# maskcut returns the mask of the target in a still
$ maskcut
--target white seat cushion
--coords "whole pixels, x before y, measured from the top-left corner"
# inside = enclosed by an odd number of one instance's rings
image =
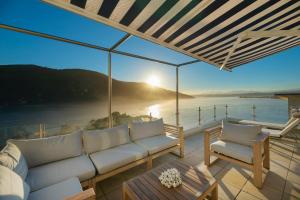
[[[28,175],[26,181],[31,187],[31,191],[35,191],[40,189],[60,182],[66,179],[73,177],[78,177],[82,181],[87,180],[95,175],[95,169],[90,159],[86,155],[82,155],[77,157],[59,161],[29,169]]]
[[[273,137],[279,137],[277,138],[281,137],[281,132],[283,131],[279,130],[271,129],[264,128],[263,127],[262,132],[269,133],[270,136]]]
[[[212,151],[223,154],[230,157],[249,163],[252,163],[253,161],[253,150],[251,147],[244,145],[237,144],[232,142],[217,140],[219,141],[213,142],[210,146]]]
[[[161,119],[158,120],[146,122],[135,122],[130,125],[130,136],[133,141],[138,140],[144,138],[160,135],[164,134],[164,127],[163,120]]]
[[[17,146],[11,143],[8,143],[0,153],[0,165],[2,165],[9,168],[15,172],[22,177],[23,180],[25,180],[28,172],[28,168],[27,163],[24,157],[21,152]]]
[[[137,140],[134,142],[140,145],[148,151],[150,155],[158,152],[171,147],[175,146],[179,143],[179,139],[174,137],[162,135],[157,136],[151,137],[150,137]]]
[[[277,129],[280,130],[284,129],[286,126],[286,124],[273,123],[269,122],[251,121],[253,120],[241,120],[237,123],[243,124],[250,125],[248,124],[255,125],[260,125],[264,127]]]
[[[103,150],[108,149],[113,147],[131,142],[130,139],[129,134],[129,130],[127,125],[123,125],[112,128],[105,129],[101,130],[98,130],[84,131],[83,136],[83,141],[85,152],[89,154],[92,153]]]
[[[105,150],[91,154],[90,153],[90,157],[96,168],[99,174],[103,174],[110,171],[123,166],[132,162],[143,158],[147,156],[147,151],[137,144],[131,143],[128,144],[120,145],[120,146]]]
[[[56,184],[49,186],[37,191],[30,193],[28,200],[62,200],[66,198],[67,197],[69,197],[81,192],[82,190],[79,179],[77,177],[73,177],[73,178],[68,179]]]
[[[228,141],[240,144],[251,146],[255,141],[258,134],[261,133],[261,128],[263,128],[259,125],[248,125],[234,124],[224,121],[222,121],[222,127],[221,140],[226,141]]]
[[[8,143],[12,143],[16,145],[20,150],[24,156],[27,162],[29,168],[48,163],[65,159],[78,156],[82,154],[82,147],[81,132],[78,132],[71,134],[54,136],[46,138],[28,139],[15,140],[13,139],[9,140]]]
[[[30,190],[29,186],[25,183],[21,177],[13,171],[6,167],[0,165],[0,199],[3,200],[26,200],[29,194]]]

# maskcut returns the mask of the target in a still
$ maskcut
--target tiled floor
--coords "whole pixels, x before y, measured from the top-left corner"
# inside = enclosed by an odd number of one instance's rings
[[[190,137],[186,138],[185,145],[185,157],[183,160],[195,166],[204,171],[204,173],[214,176],[218,180],[219,186],[219,199],[223,200],[230,199],[246,200],[263,199],[277,200],[278,199],[300,199],[300,141],[290,140],[271,140],[270,150],[271,162],[271,168],[267,175],[262,189],[260,190],[253,185],[251,172],[236,165],[231,164],[225,161],[218,160],[210,167],[207,169],[203,162],[203,134],[199,133]],[[143,164],[111,178],[105,180],[97,184],[97,200],[117,200],[122,199],[122,187],[121,189],[122,182],[146,171],[146,165]],[[155,159],[153,163],[154,167],[162,163],[179,158],[171,154],[169,154],[162,157]]]

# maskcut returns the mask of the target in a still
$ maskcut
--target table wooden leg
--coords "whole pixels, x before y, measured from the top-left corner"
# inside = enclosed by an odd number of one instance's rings
[[[211,193],[211,199],[214,200],[218,200],[218,185],[217,183]]]
[[[122,195],[122,199],[125,200],[129,200],[130,199],[126,190],[127,189],[123,187]]]

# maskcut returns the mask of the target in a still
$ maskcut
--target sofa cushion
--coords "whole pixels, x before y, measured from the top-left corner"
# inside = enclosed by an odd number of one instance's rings
[[[13,171],[6,167],[0,165],[0,199],[7,200],[26,200],[28,197],[30,190],[29,186],[25,183],[21,177]]]
[[[78,177],[82,181],[87,180],[95,175],[95,169],[90,159],[85,155],[67,159],[51,163],[36,167],[29,169],[28,175],[26,181],[31,187],[31,191],[35,191],[40,189],[60,182],[66,179],[73,177]]]
[[[40,190],[30,193],[28,200],[62,200],[66,198],[67,197],[69,197],[81,192],[82,190],[79,179],[77,177],[73,177],[69,179],[68,179],[50,186],[44,188]]]
[[[130,133],[131,138],[133,141],[144,138],[158,135],[162,135],[164,132],[164,127],[163,120],[161,119],[158,120],[146,122],[135,122],[131,124]]]
[[[19,148],[26,159],[29,168],[48,163],[61,160],[68,158],[75,157],[81,155],[82,150],[81,132],[76,133],[56,136],[46,138],[30,139],[14,140],[12,139],[7,142],[12,143],[19,147]]]
[[[83,134],[83,141],[85,152],[90,154],[91,153],[103,150],[114,147],[120,145],[125,144],[130,142],[129,134],[129,130],[127,125],[121,125],[123,126],[119,126],[112,128],[102,130],[98,130],[86,131]]]
[[[23,180],[25,180],[28,172],[28,168],[27,163],[24,157],[21,152],[17,146],[11,143],[8,143],[0,153],[0,165],[2,165],[9,168],[15,172],[22,177]]]
[[[157,135],[159,136],[156,136],[145,138],[138,140],[134,141],[139,145],[140,145],[145,149],[147,150],[150,155],[158,152],[176,145],[179,143],[179,139],[174,137],[162,135]]]
[[[234,124],[223,121],[222,124],[222,129],[221,140],[234,142],[236,143],[250,146],[253,145],[258,134],[261,133],[261,126],[259,125],[248,125]]]
[[[96,168],[99,174],[103,174],[123,166],[132,162],[143,158],[147,156],[147,151],[145,150],[140,146],[136,144],[132,143],[128,143],[123,145],[102,151],[91,154],[90,153],[90,157]]]
[[[245,145],[241,145],[236,143],[225,141],[217,140],[219,141],[213,142],[210,146],[212,151],[223,154],[225,155],[248,163],[252,163],[253,161],[253,149],[250,147]]]

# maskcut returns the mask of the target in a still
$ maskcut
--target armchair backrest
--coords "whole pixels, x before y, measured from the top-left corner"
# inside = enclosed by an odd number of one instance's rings
[[[259,125],[250,125],[234,124],[224,121],[222,123],[222,131],[220,137],[221,140],[233,142],[239,144],[250,146],[254,143],[258,134],[261,133],[261,128],[263,128]]]

